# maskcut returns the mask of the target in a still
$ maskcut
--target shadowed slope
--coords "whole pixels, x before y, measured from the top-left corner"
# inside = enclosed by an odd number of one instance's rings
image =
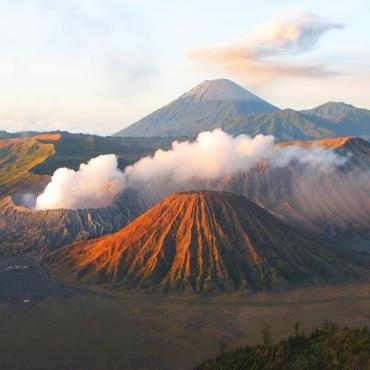
[[[263,369],[276,370],[287,369],[294,370],[331,369],[369,369],[370,363],[370,332],[367,327],[355,330],[346,328],[341,329],[335,324],[325,323],[322,328],[315,328],[309,336],[299,332],[297,325],[295,331],[295,335],[276,343],[272,342],[270,331],[263,331],[264,343],[253,347],[248,346],[224,353],[220,353],[217,358],[211,359],[196,367],[196,370],[218,370]]]
[[[200,132],[220,127],[217,122],[228,121],[240,115],[267,113],[278,111],[279,109],[231,81],[226,79],[214,79],[205,81],[173,101],[117,133],[113,136],[137,136],[141,137],[156,136],[187,136],[196,137]]]
[[[240,115],[228,120],[219,120],[216,126],[233,135],[246,134],[253,136],[260,134],[269,135],[273,135],[277,141],[292,140],[308,140],[319,139],[325,137],[333,137],[340,136],[336,131],[337,125],[334,123],[319,117],[307,116],[291,109],[285,109],[280,111],[266,114],[244,115]]]
[[[361,138],[345,138],[325,139],[313,141],[297,141],[280,143],[279,146],[298,145],[304,147],[321,147],[333,149],[337,153],[348,158],[346,164],[330,171],[311,171],[307,172],[297,164],[291,164],[282,168],[270,168],[267,164],[258,166],[245,173],[222,179],[216,187],[222,190],[244,195],[262,205],[291,226],[324,239],[335,246],[341,246],[359,250],[364,249],[370,250],[370,144]]]
[[[327,103],[313,109],[301,111],[295,111],[291,109],[280,110],[229,80],[223,79],[217,79],[209,81],[205,81],[165,106],[159,109],[115,134],[115,136],[138,136],[142,137],[157,136],[183,136],[196,137],[200,132],[220,128],[233,135],[246,134],[253,136],[258,134],[273,135],[277,141],[292,140],[311,140],[329,137],[356,136],[368,140],[370,136],[370,111],[366,109],[360,109],[344,103]]]
[[[21,253],[41,254],[58,248],[76,240],[84,240],[117,231],[127,224],[141,213],[145,207],[132,190],[127,190],[118,196],[110,206],[94,209],[81,209],[77,210],[65,209],[35,210],[15,204],[11,195],[0,200],[0,255],[10,255]]]
[[[307,116],[320,118],[329,120],[335,123],[337,127],[336,131],[342,136],[358,136],[368,140],[370,139],[370,110],[356,107],[342,102],[328,102],[310,110],[300,111]]]
[[[269,289],[276,287],[282,288],[296,285],[335,281],[357,277],[362,270],[324,246],[304,237],[246,198],[226,193],[199,191],[201,192],[178,193],[168,197],[117,233],[94,240],[65,247],[46,258],[45,263],[54,274],[69,281],[77,280],[90,283],[110,283],[133,287],[148,288],[158,288],[165,291],[173,291],[218,292],[240,290],[254,291]]]

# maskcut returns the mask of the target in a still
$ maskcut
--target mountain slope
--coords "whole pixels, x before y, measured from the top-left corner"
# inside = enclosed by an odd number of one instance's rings
[[[295,145],[306,147],[320,147],[330,148],[340,155],[345,155],[348,159],[346,165],[330,171],[312,171],[307,174],[303,168],[295,163],[282,168],[271,168],[266,164],[262,164],[244,173],[221,179],[214,187],[218,189],[244,195],[262,205],[288,224],[303,231],[323,238],[332,244],[356,249],[370,250],[370,143],[359,138],[344,138],[326,139],[311,141],[293,141],[277,144],[282,146]]]
[[[24,191],[37,191],[47,182],[56,169],[63,167],[78,169],[80,164],[100,155],[107,154],[116,154],[118,158],[118,164],[121,169],[143,157],[152,153],[159,148],[165,149],[170,148],[173,138],[127,138],[103,137],[81,134],[72,134],[64,132],[55,133],[41,134],[25,133],[13,134],[7,139],[0,139],[0,197]]]
[[[247,134],[254,137],[259,134],[269,135],[273,135],[277,141],[292,140],[306,140],[319,139],[325,137],[334,137],[339,135],[336,132],[337,128],[336,124],[325,119],[317,117],[304,115],[291,109],[287,109],[273,113],[253,115],[243,115],[237,116],[231,119],[221,120],[217,122],[217,126],[221,128],[225,131],[233,135]]]
[[[282,288],[303,284],[338,281],[347,278],[357,278],[362,270],[325,246],[304,237],[246,198],[228,193],[197,191],[198,192],[179,193],[169,196],[117,233],[86,242],[78,243],[65,247],[46,258],[45,262],[50,271],[63,279],[94,283],[104,283],[168,291],[219,292],[240,290],[255,291],[269,289],[277,287]]]
[[[121,168],[136,161],[143,156],[151,154],[158,148],[168,148],[172,142],[172,138],[148,138],[144,139],[104,137],[90,135],[62,133],[35,134],[29,133],[10,134],[10,138],[0,141],[0,254],[26,253],[39,253],[58,248],[75,240],[82,240],[117,231],[147,208],[143,206],[142,202],[133,195],[127,196],[123,194],[109,207],[93,210],[89,209],[79,210],[56,210],[36,211],[28,207],[33,205],[36,195],[40,193],[45,186],[56,169],[62,167],[77,169],[81,163],[99,155],[113,153],[118,156],[118,163]]]
[[[21,253],[42,254],[61,247],[76,240],[84,240],[117,231],[143,212],[144,207],[138,199],[133,191],[126,191],[117,198],[111,206],[97,209],[67,210],[69,209],[35,210],[16,204],[10,195],[0,200],[0,255],[11,255]]]
[[[25,138],[12,138],[4,140],[0,140],[0,196],[15,192],[26,188],[30,188],[35,185],[42,182],[47,181],[47,177],[36,175],[30,171],[38,165],[42,163],[48,158],[55,154],[55,143],[61,139],[61,135],[57,134],[47,134]]]
[[[116,133],[114,136],[195,136],[200,132],[217,127],[217,122],[224,120],[229,120],[238,115],[254,114],[276,112],[277,108],[231,81],[224,79],[216,79],[218,80],[205,81],[181,96],[167,105],[159,109],[128,127]]]
[[[370,110],[358,108],[351,105],[340,102],[329,102],[312,109],[300,112],[310,117],[317,117],[331,121],[335,123],[337,127],[336,130],[337,136],[357,136],[369,140],[370,138]]]
[[[310,140],[328,137],[355,136],[360,137],[366,140],[370,139],[370,110],[357,108],[349,104],[329,102],[313,109],[298,112],[291,109],[280,110],[231,81],[224,79],[219,79],[204,82],[184,94],[177,99],[124,129],[118,132],[113,136],[136,136],[141,137],[160,136],[185,136],[194,137],[203,131],[221,128],[225,131],[234,135],[243,134],[254,136],[258,134],[267,134],[274,135],[277,141],[292,140]]]
[[[6,139],[8,139],[12,137],[12,134],[7,132],[8,131],[0,130],[0,138],[1,140]]]
[[[309,335],[305,335],[296,331],[295,336],[290,336],[288,339],[282,340],[277,343],[268,343],[271,338],[271,333],[265,331],[265,343],[252,347],[248,346],[220,354],[217,358],[211,359],[196,367],[196,370],[218,370],[265,369],[276,370],[287,369],[294,370],[331,369],[369,369],[370,361],[370,332],[368,328],[358,329],[339,328],[334,324],[329,324],[321,328],[317,328]]]

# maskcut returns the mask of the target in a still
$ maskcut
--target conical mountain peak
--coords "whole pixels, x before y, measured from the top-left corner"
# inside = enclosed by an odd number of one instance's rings
[[[214,80],[206,80],[171,102],[131,125],[115,134],[117,136],[133,136],[137,137],[148,136],[187,136],[192,137],[197,136],[200,132],[214,129],[220,126],[220,122],[228,121],[241,115],[269,113],[280,110],[232,81],[225,79],[216,79]]]
[[[215,79],[213,80],[206,80],[190,90],[190,91],[184,94],[185,97],[190,97],[199,102],[204,101],[229,101],[227,100],[236,101],[263,101],[260,98],[244,88],[234,82],[227,79]]]
[[[346,276],[356,277],[359,271],[358,267],[335,253],[325,246],[309,239],[289,227],[259,206],[246,198],[229,193],[202,191],[172,194],[146,212],[120,231],[111,235],[65,247],[49,257],[46,262],[52,273],[70,281],[77,280],[88,283],[100,283],[147,289],[181,292],[202,292],[255,291],[339,280]]]

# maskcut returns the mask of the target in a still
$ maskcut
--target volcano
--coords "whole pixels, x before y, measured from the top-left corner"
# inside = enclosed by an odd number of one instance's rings
[[[279,111],[279,109],[235,83],[227,79],[217,79],[213,80],[207,80],[196,86],[178,98],[124,129],[116,133],[115,136],[149,137],[184,136],[194,137],[201,132],[219,127],[218,123],[222,121],[228,121],[235,117],[242,115],[269,113]]]
[[[92,209],[92,208],[74,210],[68,209],[35,210],[14,202],[17,197],[7,196],[0,200],[0,255],[15,255],[27,253],[39,255],[58,248],[77,240],[83,240],[111,233],[119,230],[140,214],[147,208],[138,198],[134,191],[128,190],[118,195],[110,206]]]
[[[309,110],[297,111],[290,109],[280,109],[232,81],[222,78],[221,79],[207,80],[201,83],[168,104],[156,110],[145,117],[114,134],[114,136],[133,137],[195,137],[201,132],[221,128],[226,132],[233,135],[245,134],[253,136],[260,134],[273,135],[278,142],[289,140],[313,140],[346,136],[354,136],[369,140],[370,136],[369,120],[370,116],[370,110],[355,107],[350,104],[330,102]]]
[[[363,270],[323,244],[309,239],[294,230],[253,202],[244,197],[224,192],[194,191],[170,195],[120,231],[110,235],[84,242],[77,242],[53,253],[44,259],[44,263],[52,274],[67,281],[79,281],[85,283],[112,284],[124,287],[131,287],[164,291],[207,293],[231,292],[239,290],[251,292],[319,283],[340,281],[344,279],[359,278]]]

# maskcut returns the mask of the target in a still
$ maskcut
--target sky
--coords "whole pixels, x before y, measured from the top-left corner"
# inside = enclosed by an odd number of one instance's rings
[[[368,25],[370,1],[314,0],[266,0],[262,1],[238,0],[162,0],[158,1],[146,0],[0,0],[0,10],[2,17],[0,24],[0,129],[9,131],[34,130],[48,131],[56,129],[110,135],[166,104],[204,80],[218,78],[229,78],[280,108],[307,109],[329,101],[343,101],[359,107],[370,108],[370,40]]]

